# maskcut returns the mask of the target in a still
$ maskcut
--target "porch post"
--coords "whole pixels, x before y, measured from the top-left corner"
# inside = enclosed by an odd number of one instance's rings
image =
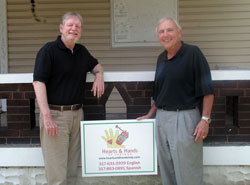
[[[7,0],[0,0],[0,73],[8,73],[8,53],[7,36]]]
[[[8,73],[8,52],[7,35],[7,0],[0,0],[0,73]],[[2,111],[6,111],[6,101],[5,99],[1,99],[0,102],[0,110]]]

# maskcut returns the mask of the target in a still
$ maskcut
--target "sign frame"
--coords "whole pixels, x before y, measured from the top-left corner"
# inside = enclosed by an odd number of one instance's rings
[[[140,121],[133,119],[127,120],[109,120],[87,121],[81,121],[80,125],[81,127],[81,151],[82,173],[83,177],[112,176],[144,175],[157,175],[157,154],[155,138],[155,119],[145,119]]]

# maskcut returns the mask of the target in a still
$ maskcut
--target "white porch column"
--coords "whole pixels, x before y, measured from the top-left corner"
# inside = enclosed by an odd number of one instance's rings
[[[7,35],[7,5],[6,1],[8,0],[0,0],[0,73],[8,73],[8,52]]]
[[[7,5],[6,1],[8,0],[0,0],[0,73],[8,73],[8,52],[7,35]],[[7,107],[6,106],[6,100],[4,99],[0,101],[0,110],[5,111],[6,111]]]

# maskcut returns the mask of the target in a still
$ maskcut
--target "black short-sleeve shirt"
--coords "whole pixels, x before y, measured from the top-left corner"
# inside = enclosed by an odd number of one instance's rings
[[[155,77],[154,87],[153,98],[157,107],[165,107],[171,109],[187,109],[198,106],[201,102],[204,95],[210,94],[214,94],[214,90],[211,77],[209,66],[206,59],[199,48],[196,46],[185,44],[183,41],[181,47],[174,57],[168,60],[167,55],[167,51],[162,52],[158,57],[156,70]]]
[[[73,52],[65,46],[61,39],[61,36],[58,36],[57,40],[48,43],[43,46],[40,50],[37,55],[36,60],[33,77],[33,81],[40,81],[45,83],[47,92],[48,102],[49,104],[62,105],[66,105],[79,104],[83,103],[85,82],[86,82],[86,76],[87,72],[92,71],[94,67],[99,63],[88,51],[83,45],[76,44],[73,50]]]

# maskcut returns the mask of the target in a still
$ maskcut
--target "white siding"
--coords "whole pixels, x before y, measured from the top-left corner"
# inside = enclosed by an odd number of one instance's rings
[[[70,1],[62,0],[36,0],[35,7],[37,18],[42,21],[38,22],[32,17],[30,1],[24,0],[8,0],[8,26],[9,58],[9,73],[24,72],[32,72],[33,70],[36,53],[42,45],[49,41],[54,40],[59,33],[59,26],[61,15],[67,11],[77,11],[82,15],[84,20],[82,37],[79,42],[85,45],[104,67],[105,71],[138,70],[154,70],[156,58],[161,50],[159,47],[133,48],[111,48],[111,41],[110,10],[110,4],[109,0],[74,0]]]
[[[212,69],[243,69],[250,68],[250,11],[250,1],[246,0],[179,0],[179,20],[183,28],[183,41],[197,45],[201,48],[207,59]]]

